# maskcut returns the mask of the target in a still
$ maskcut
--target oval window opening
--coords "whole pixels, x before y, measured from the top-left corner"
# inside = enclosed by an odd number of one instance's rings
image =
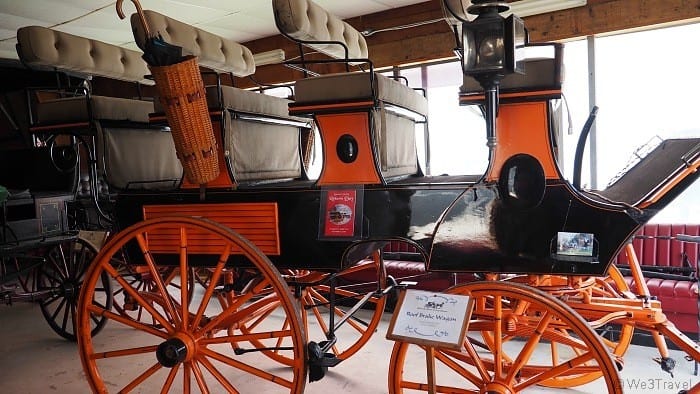
[[[341,161],[348,164],[353,162],[357,159],[358,151],[358,145],[356,140],[353,136],[348,134],[343,134],[338,140],[336,146],[336,150],[337,154]]]
[[[501,170],[499,180],[499,191],[504,202],[515,207],[525,209],[533,208],[539,205],[544,196],[546,185],[544,171],[538,160],[532,156],[525,154],[520,154],[507,159]]]

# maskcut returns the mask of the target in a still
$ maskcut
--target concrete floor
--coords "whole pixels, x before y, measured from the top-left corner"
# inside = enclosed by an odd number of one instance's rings
[[[16,394],[27,393],[88,393],[89,388],[85,380],[76,345],[62,339],[52,331],[44,320],[37,304],[18,303],[12,306],[0,306],[0,392]],[[329,371],[323,381],[306,384],[306,394],[348,393],[387,393],[387,374],[393,342],[385,339],[390,314],[386,314],[377,332],[366,346],[354,356]],[[625,366],[621,374],[621,379],[627,393],[674,393],[699,381],[698,377],[693,375],[694,363],[686,360],[681,352],[671,351],[677,363],[673,377],[661,370],[651,359],[657,355],[656,349],[633,345],[625,357]],[[584,386],[569,390],[535,389],[527,392],[603,393],[607,390],[600,379]],[[118,333],[119,328],[111,323],[98,336],[108,341]],[[258,387],[253,385],[242,388],[242,392],[261,392]],[[158,388],[154,387],[142,392],[157,392]],[[125,364],[124,369],[132,368]]]

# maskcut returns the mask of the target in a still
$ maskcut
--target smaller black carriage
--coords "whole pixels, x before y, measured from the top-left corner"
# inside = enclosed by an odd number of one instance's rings
[[[76,341],[75,323],[79,291],[86,272],[97,253],[97,248],[84,232],[82,237],[75,220],[78,161],[72,145],[60,146],[52,144],[46,146],[6,151],[0,156],[0,168],[11,170],[0,173],[0,209],[0,300],[8,305],[18,301],[37,302],[45,318],[53,330],[66,339]],[[103,291],[97,293],[94,302],[111,307],[111,285],[106,281],[101,284]],[[91,324],[91,334],[95,334],[106,324],[106,319],[95,319]]]

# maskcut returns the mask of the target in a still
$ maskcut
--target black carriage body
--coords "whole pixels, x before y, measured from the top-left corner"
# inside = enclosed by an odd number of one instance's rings
[[[641,225],[623,209],[605,206],[577,196],[567,184],[559,182],[548,183],[543,201],[534,208],[522,209],[503,202],[496,184],[455,182],[453,177],[420,177],[399,184],[380,186],[367,186],[356,191],[362,195],[361,206],[356,207],[362,227],[354,236],[335,240],[322,234],[324,199],[329,191],[308,185],[230,190],[209,190],[203,202],[195,192],[121,194],[115,207],[121,228],[144,220],[144,210],[151,206],[172,206],[167,215],[188,215],[178,207],[201,205],[203,210],[221,204],[274,203],[278,219],[279,253],[266,253],[277,268],[326,270],[333,271],[340,270],[366,257],[389,240],[403,240],[412,244],[423,254],[430,270],[462,272],[503,272],[526,273],[602,274],[627,239]],[[560,230],[593,233],[599,241],[598,258],[594,261],[560,261],[552,257],[550,246]],[[132,250],[133,258],[139,256],[138,250]]]

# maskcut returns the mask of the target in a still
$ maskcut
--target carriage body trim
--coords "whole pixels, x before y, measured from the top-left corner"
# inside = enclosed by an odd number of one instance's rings
[[[265,255],[280,255],[280,245],[278,211],[277,203],[224,203],[220,204],[185,204],[163,205],[143,205],[143,220],[166,216],[181,216],[202,217],[219,223],[234,230],[257,246]],[[150,232],[147,237],[147,242],[150,250],[155,253],[173,253],[179,251],[179,232],[175,228]],[[189,235],[188,252],[201,254],[220,253],[219,245],[212,244],[211,240],[194,231]],[[240,250],[233,250],[232,253],[240,253]]]

